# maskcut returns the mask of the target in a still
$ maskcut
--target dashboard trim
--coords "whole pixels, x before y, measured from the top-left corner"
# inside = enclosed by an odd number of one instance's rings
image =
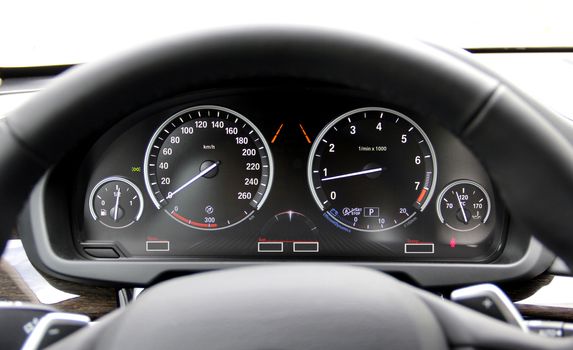
[[[417,121],[424,132],[432,135],[432,143],[436,153],[451,154],[438,160],[442,178],[437,180],[436,188],[441,188],[451,181],[461,178],[473,179],[483,184],[493,194],[497,192],[479,161],[452,134],[429,118],[425,121],[421,115],[405,107],[376,99],[372,94],[328,85],[310,84],[302,91],[297,87],[272,84],[253,84],[246,87],[231,86],[221,89],[191,92],[155,103],[128,116],[101,136],[92,140],[55,167],[48,186],[47,210],[54,219],[49,218],[49,233],[58,254],[76,259],[76,252],[85,258],[94,259],[83,251],[86,245],[107,243],[105,247],[124,252],[123,258],[135,260],[193,260],[204,259],[209,261],[253,259],[259,261],[278,260],[289,261],[274,254],[263,256],[251,246],[250,256],[246,257],[248,246],[239,251],[195,250],[196,246],[183,246],[180,242],[192,242],[187,238],[189,231],[178,230],[179,238],[172,236],[174,228],[162,232],[147,211],[136,228],[126,231],[120,239],[115,233],[106,232],[106,237],[99,236],[102,228],[86,219],[85,194],[101,178],[113,175],[120,175],[131,179],[143,189],[145,184],[134,169],[142,160],[139,150],[148,148],[148,139],[165,119],[184,108],[202,105],[225,105],[254,119],[269,135],[277,130],[268,123],[275,107],[295,100],[313,111],[303,117],[298,106],[282,111],[284,115],[298,115],[290,119],[282,117],[281,122],[304,123],[315,136],[332,117],[365,106],[385,105],[389,109],[402,111]],[[328,255],[323,248],[321,253],[327,260],[362,261],[420,261],[446,263],[454,261],[469,263],[468,259],[458,254],[443,256],[438,254],[452,252],[452,239],[434,214],[427,211],[423,215],[418,215],[396,230],[411,230],[410,225],[415,226],[407,237],[413,242],[442,241],[435,255],[414,255],[403,252],[403,242],[392,238],[379,245],[380,251],[371,250],[366,254],[355,246],[352,254],[344,251]],[[354,234],[352,230],[333,219],[328,214],[318,215],[309,191],[307,201],[292,202],[292,188],[307,188],[308,182],[301,167],[285,188],[285,182],[279,182],[272,195],[274,199],[263,208],[260,214],[245,222],[245,229],[236,230],[239,234],[263,228],[261,218],[295,208],[310,215],[312,224],[324,225],[317,232],[331,232],[332,226],[346,233]],[[470,259],[475,263],[492,262],[501,257],[504,262],[514,262],[526,251],[529,234],[517,243],[517,254],[501,254],[507,237],[509,218],[502,202],[497,202],[496,216],[502,219],[495,224],[502,236],[489,244],[491,250]],[[287,169],[299,162],[303,167],[309,154],[307,149],[285,148],[279,142],[272,151],[291,158],[296,162],[279,164],[277,168],[283,171],[279,178],[284,179],[292,174]],[[147,233],[150,240],[174,240],[170,252],[149,254],[141,245],[145,242],[133,240],[144,236],[140,233]],[[58,233],[72,223],[71,239],[63,237],[65,242],[74,242],[73,246],[63,247],[67,243],[57,240]],[[425,239],[423,224],[435,225],[442,229],[437,236]],[[295,258],[307,261],[318,261],[317,255],[301,254]],[[76,182],[72,187],[66,178],[71,173],[77,173]],[[118,154],[128,155],[103,164],[110,153],[113,159]],[[329,112],[322,112],[323,107],[312,109],[312,105],[320,106],[329,105]],[[268,210],[277,203],[287,203],[273,210]],[[473,246],[466,244],[465,252],[473,251]],[[456,246],[464,245],[463,241],[456,239]],[[385,242],[395,244],[392,248],[386,247]],[[169,215],[173,222],[181,220]],[[282,134],[293,140],[294,135]],[[336,102],[327,99],[336,96]],[[321,238],[326,243],[328,235]],[[432,217],[434,222],[424,221]],[[282,96],[289,96],[286,102]],[[79,213],[84,206],[84,214]]]
[[[27,206],[20,219],[20,228],[23,232],[22,237],[30,259],[35,267],[63,279],[98,284],[146,286],[152,283],[164,273],[189,273],[226,268],[269,264],[300,263],[289,261],[222,261],[218,262],[208,261],[174,261],[84,260],[63,258],[57,254],[49,240],[45,201],[47,184],[51,172],[50,170],[34,188]],[[412,263],[390,262],[324,262],[324,264],[348,264],[376,269],[384,272],[405,274],[421,286],[430,287],[502,281],[513,279],[533,277],[542,273],[551,265],[555,258],[554,254],[547,250],[536,239],[531,238],[527,250],[519,260],[508,263],[475,264],[471,263]]]

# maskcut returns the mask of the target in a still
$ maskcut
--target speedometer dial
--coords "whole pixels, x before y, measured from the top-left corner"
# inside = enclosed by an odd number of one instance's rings
[[[380,231],[387,230],[402,224],[413,218],[417,212],[425,209],[434,191],[437,170],[434,150],[427,136],[415,122],[402,113],[385,108],[371,107],[351,111],[335,119],[320,132],[313,144],[308,164],[308,175],[310,187],[315,201],[328,218],[348,228],[361,231]]]
[[[259,130],[248,119],[236,112],[219,106],[199,106],[180,111],[166,120],[156,131],[147,148],[144,170],[147,190],[156,207],[163,210],[178,222],[196,229],[213,230],[228,228],[241,222],[250,216],[263,205],[272,185],[273,173],[273,161],[268,145]]]

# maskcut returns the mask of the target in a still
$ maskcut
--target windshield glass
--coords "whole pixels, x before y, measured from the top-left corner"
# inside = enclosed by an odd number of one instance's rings
[[[280,2],[264,0],[180,2],[166,0],[147,3],[140,1],[112,1],[104,0],[91,2],[58,0],[48,1],[12,0],[3,3],[0,24],[0,67],[72,64],[91,61],[127,47],[178,34],[227,27],[267,25],[296,25],[336,29],[372,35],[389,36],[397,35],[423,39],[462,48],[525,47],[573,47],[573,22],[570,18],[573,7],[570,0],[556,1],[502,0],[492,1],[427,0],[371,1],[356,0],[344,2],[331,1],[292,0]]]

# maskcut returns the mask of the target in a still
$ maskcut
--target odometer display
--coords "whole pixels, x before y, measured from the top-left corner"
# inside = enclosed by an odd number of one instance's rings
[[[183,110],[170,117],[157,129],[148,146],[144,165],[146,187],[156,207],[163,210],[178,222],[196,229],[213,230],[227,228],[237,224],[249,217],[262,206],[270,190],[273,176],[273,162],[269,148],[260,131],[247,119],[238,113],[229,109],[217,106],[198,106]]]
[[[436,175],[436,161],[434,151],[429,139],[420,127],[404,114],[386,108],[370,107],[351,111],[335,119],[320,132],[313,144],[308,164],[308,173],[310,188],[317,204],[330,218],[350,229],[361,231],[381,231],[391,229],[412,219],[416,213],[425,209],[434,191]]]

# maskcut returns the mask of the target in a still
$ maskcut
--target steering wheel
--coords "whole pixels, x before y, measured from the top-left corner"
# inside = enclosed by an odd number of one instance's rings
[[[419,115],[436,120],[457,135],[484,164],[514,220],[520,221],[548,247],[573,267],[573,231],[567,218],[573,211],[573,128],[563,119],[529,98],[498,76],[475,63],[468,55],[425,43],[361,38],[340,34],[303,30],[270,29],[266,28],[176,38],[106,60],[72,69],[0,123],[0,165],[1,217],[0,242],[4,243],[34,185],[48,169],[79,144],[102,133],[122,118],[152,103],[184,92],[252,81],[316,81],[361,90],[410,109]],[[376,271],[335,264],[285,265],[224,270],[170,280],[150,289],[129,307],[106,316],[96,325],[83,330],[55,345],[53,349],[159,349],[350,349],[474,349],[564,349],[573,347],[573,341],[534,336],[444,300]]]

